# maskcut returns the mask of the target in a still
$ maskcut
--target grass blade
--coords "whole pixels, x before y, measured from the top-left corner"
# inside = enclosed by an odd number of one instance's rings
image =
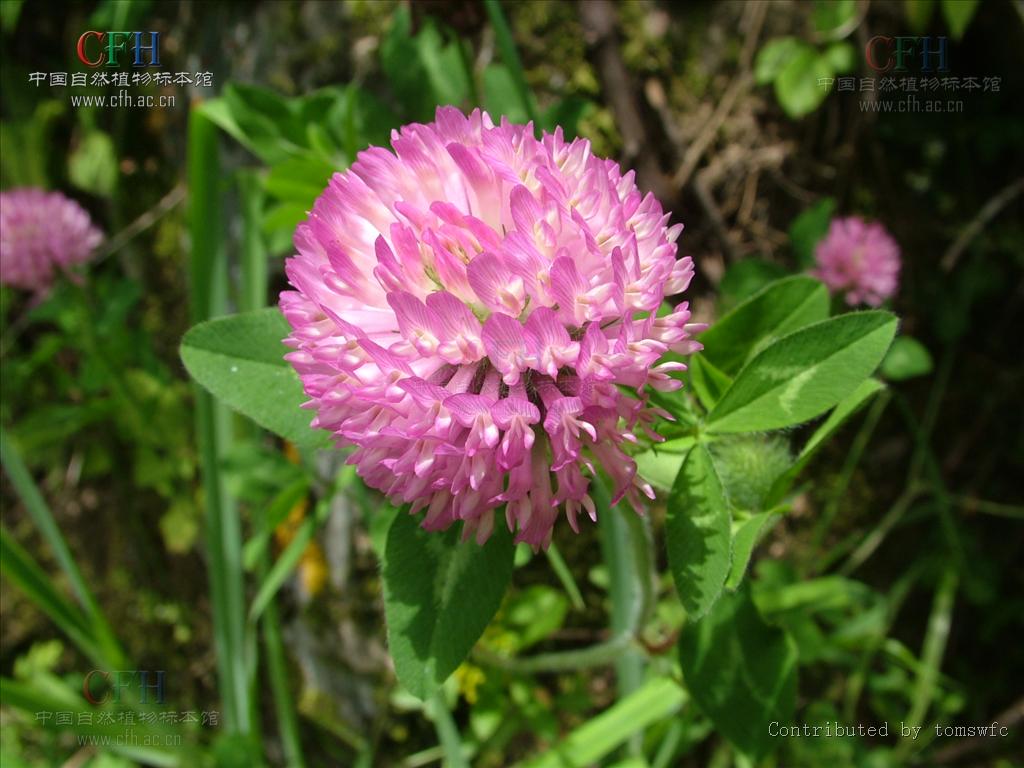
[[[207,393],[195,386],[197,434],[206,506],[206,535],[219,685],[223,701],[225,728],[230,732],[247,733],[252,730],[247,681],[247,655],[245,651],[245,620],[239,520],[219,468],[221,459],[230,447],[231,428],[230,414]],[[194,323],[222,314],[227,310],[227,270],[222,219],[218,133],[216,126],[198,108],[190,112],[188,152],[191,314]]]
[[[31,518],[51,549],[61,569],[68,579],[77,600],[85,613],[87,628],[91,627],[91,637],[103,659],[114,668],[119,668],[124,657],[112,631],[87,585],[62,535],[50,509],[25,466],[17,447],[8,437],[4,430],[0,428],[0,460],[17,494],[25,506]],[[39,569],[45,581],[49,580]],[[10,539],[10,545],[18,546]]]
[[[88,620],[77,607],[71,604],[58,592],[45,572],[13,538],[5,528],[0,528],[0,572],[16,586],[67,635],[84,654],[98,664],[105,666],[107,661],[88,624]]]
[[[292,768],[304,768],[305,764],[302,752],[298,722],[293,700],[289,689],[284,647],[281,635],[280,622],[276,604],[272,596],[268,601],[262,615],[261,626],[271,690],[277,717],[277,724],[288,766]],[[296,485],[281,492],[264,512],[258,535],[265,534],[269,537],[274,528],[308,489],[306,478],[301,478]],[[265,540],[257,552],[259,577],[265,580],[270,570],[269,546]]]
[[[675,682],[667,678],[657,678],[650,681],[633,693],[578,728],[540,757],[521,764],[518,768],[565,768],[569,766],[585,766],[597,763],[626,741],[634,734],[651,725],[678,712],[688,699],[686,692]]]
[[[330,497],[319,500],[314,515],[305,518],[291,541],[278,558],[261,584],[250,606],[248,617],[250,622],[257,622],[278,591],[297,566],[306,548],[318,529],[326,520],[330,511]]]

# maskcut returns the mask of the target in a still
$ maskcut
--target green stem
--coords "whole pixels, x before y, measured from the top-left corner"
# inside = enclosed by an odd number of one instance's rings
[[[428,715],[434,723],[444,757],[443,765],[447,768],[469,768],[462,751],[462,743],[458,729],[444,700],[442,691],[438,690],[426,704],[426,710]]]
[[[260,228],[264,200],[263,191],[259,177],[252,171],[240,171],[238,177],[243,228],[241,269],[242,287],[239,304],[242,311],[251,311],[263,308],[267,301],[268,272],[267,254]]]
[[[951,495],[950,499],[961,509],[968,512],[978,512],[994,516],[1018,520],[1024,520],[1024,505],[1014,505],[961,495]]]
[[[585,604],[579,588],[569,568],[553,542],[545,551],[546,556],[554,572],[568,595],[573,606],[577,610],[582,612],[585,608]]]
[[[230,414],[205,391],[195,385],[196,424],[205,499],[206,536],[219,686],[223,700],[225,729],[230,732],[248,734],[251,730],[252,719],[248,693],[248,656],[246,652],[244,596],[240,525],[237,513],[220,471],[222,458],[230,447],[231,431]],[[227,312],[227,270],[221,204],[218,134],[216,126],[197,109],[190,112],[188,151],[191,315],[194,323]]]
[[[837,513],[840,502],[844,496],[865,449],[889,401],[889,397],[880,397],[875,400],[854,440],[848,453],[837,482],[815,530],[811,551],[818,551]]]
[[[474,659],[485,665],[516,673],[527,674],[546,672],[571,671],[612,664],[620,660],[623,654],[633,650],[640,653],[632,633],[623,633],[603,643],[576,650],[554,652],[519,658],[512,658],[499,655],[479,646],[473,650]]]
[[[878,548],[901,520],[911,506],[920,497],[920,490],[916,485],[905,490],[878,524],[861,542],[839,570],[840,575],[848,576],[863,564]],[[831,556],[823,565],[823,571],[830,567],[832,560]]]
[[[651,768],[668,768],[671,760],[683,736],[683,723],[678,719],[671,722],[666,732],[655,756],[651,764]]]
[[[288,685],[288,679],[284,648],[281,635],[280,621],[275,601],[271,599],[265,607],[261,621],[267,666],[278,726],[287,763],[290,768],[304,768],[305,764],[302,752],[297,717]],[[263,550],[259,562],[258,574],[261,580],[265,579],[270,569],[270,556],[268,548]],[[268,525],[265,519],[259,528],[263,529]]]
[[[651,574],[650,544],[644,520],[629,510],[624,510],[621,505],[611,508],[608,492],[602,481],[595,477],[591,493],[597,506],[602,552],[609,571],[609,589],[611,601],[611,631],[615,637],[626,635],[635,639],[643,628],[652,599],[653,588]],[[644,655],[636,650],[624,650],[615,663],[618,699],[625,698],[643,684],[645,661]],[[635,756],[640,754],[643,732],[639,731],[629,739],[628,751]]]
[[[959,575],[955,564],[947,567],[937,588],[922,650],[922,665],[917,678],[912,705],[906,720],[911,727],[922,725],[933,698],[951,626],[952,611],[959,580]],[[915,747],[913,739],[904,738],[896,749],[897,758],[904,758]]]

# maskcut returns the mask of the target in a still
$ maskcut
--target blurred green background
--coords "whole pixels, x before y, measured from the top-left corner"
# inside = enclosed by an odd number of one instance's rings
[[[791,507],[754,553],[758,606],[796,639],[800,658],[796,722],[890,723],[890,738],[774,739],[764,765],[1019,765],[1023,753],[1024,437],[1020,328],[1024,328],[1024,78],[1024,10],[1019,2],[560,2],[72,2],[60,6],[1,0],[0,186],[59,189],[83,204],[108,235],[83,291],[64,283],[43,301],[2,288],[3,549],[0,750],[5,765],[432,765],[724,766],[749,764],[693,702],[664,700],[651,717],[615,710],[617,675],[609,665],[539,673],[494,665],[493,655],[582,647],[607,638],[608,575],[594,528],[555,530],[563,565],[522,551],[510,593],[475,654],[448,683],[446,708],[426,707],[396,688],[385,645],[376,553],[388,521],[382,500],[351,482],[336,454],[305,456],[236,419],[211,458],[197,450],[195,394],[178,359],[178,341],[194,319],[276,303],[293,230],[333,173],[405,122],[431,120],[437,104],[475,107],[591,139],[595,153],[619,158],[686,228],[680,244],[698,268],[688,295],[698,320],[710,322],[774,278],[805,270],[831,216],[855,214],[882,221],[903,249],[901,288],[893,304],[909,342],[881,370],[891,384],[813,462]],[[31,73],[84,72],[75,45],[86,30],[158,30],[164,72],[210,73],[210,84],[132,85],[131,93],[174,98],[173,106],[116,109],[72,104],[72,94],[112,96],[117,85],[52,86]],[[895,99],[864,56],[876,35],[948,37],[949,78],[988,80],[988,87],[916,95],[956,103],[939,113],[880,111],[865,104]],[[85,723],[82,680],[112,659],[127,669],[164,671],[166,703],[137,726],[167,740],[148,752],[81,741],[104,732],[98,711]],[[679,678],[674,645],[685,619],[663,561],[657,563],[658,600],[642,636],[649,669]],[[81,580],[104,617],[116,639],[91,656],[73,636],[80,617],[66,607]],[[933,724],[988,724],[996,719],[1010,728],[1001,738],[935,738]],[[756,488],[769,454],[758,448],[733,491]],[[917,741],[892,734],[902,721],[926,724]],[[258,664],[238,670],[237,655],[254,647]],[[37,716],[42,711],[73,712],[70,724]]]

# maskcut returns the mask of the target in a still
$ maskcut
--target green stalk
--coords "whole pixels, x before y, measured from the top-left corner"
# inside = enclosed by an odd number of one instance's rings
[[[815,529],[811,552],[818,551],[838,511],[839,503],[844,496],[865,449],[889,401],[889,397],[881,396],[875,400],[853,442],[842,467],[839,479],[836,483],[829,500]]]
[[[936,592],[922,650],[921,665],[914,690],[913,702],[907,718],[908,724],[912,727],[922,725],[934,695],[951,626],[952,611],[959,580],[959,575],[955,565],[950,565],[945,570]],[[912,739],[904,738],[896,748],[896,758],[905,758],[915,745]]]
[[[247,684],[247,655],[245,651],[245,618],[240,529],[237,513],[220,471],[220,461],[230,446],[231,431],[230,414],[207,393],[195,385],[197,436],[205,495],[206,536],[219,686],[223,700],[225,729],[230,732],[246,734],[251,731],[251,714]],[[194,323],[225,313],[227,309],[227,270],[222,216],[217,128],[199,109],[190,112],[188,148],[191,316]]]
[[[297,718],[292,697],[289,690],[284,648],[281,635],[280,623],[276,604],[272,598],[265,607],[261,621],[262,632],[272,695],[274,703],[278,726],[287,763],[290,768],[304,768],[305,764],[302,752]],[[269,549],[264,549],[260,559],[258,573],[261,580],[265,579],[270,569],[269,556]]]
[[[627,630],[605,642],[576,650],[552,652],[519,658],[505,657],[478,646],[473,650],[473,658],[482,664],[516,673],[528,674],[541,672],[576,671],[586,668],[609,665],[618,662],[626,652],[641,653],[635,643],[633,633]]]
[[[585,604],[579,588],[568,566],[553,542],[545,551],[548,561],[569,597],[574,609],[581,611],[585,610]]]
[[[237,173],[236,180],[240,202],[242,226],[241,257],[241,284],[238,295],[239,308],[243,311],[252,311],[265,307],[267,288],[267,259],[260,229],[260,223],[263,204],[263,192],[259,178],[253,170],[242,170]],[[275,611],[271,618],[274,624],[271,628],[264,624],[264,639],[268,652],[267,664],[271,679],[274,702],[282,728],[287,724],[292,730],[287,734],[281,734],[292,765],[301,765],[301,754],[297,761],[292,759],[290,736],[294,736],[295,716],[290,707],[282,713],[280,704],[288,699],[283,656],[280,652],[280,632]],[[247,666],[247,693],[253,707],[254,729],[260,728],[258,714],[255,710],[257,673],[259,665],[259,636],[258,627],[247,621],[244,632]],[[237,425],[244,429],[244,436],[259,439],[260,429],[254,424]],[[263,574],[269,566],[264,551],[259,560],[259,574]],[[242,554],[243,567],[247,561],[244,547]],[[284,681],[283,697],[277,688]],[[271,651],[276,647],[278,651],[276,657]]]
[[[494,31],[496,43],[501,55],[502,60],[509,70],[518,96],[526,113],[535,126],[535,130],[539,129],[539,115],[521,63],[512,33],[502,10],[499,0],[484,0],[484,4]]]
[[[644,520],[630,510],[624,510],[621,505],[612,508],[607,490],[602,480],[594,477],[591,493],[597,507],[602,551],[609,573],[609,589],[611,601],[611,629],[613,637],[627,634],[634,639],[641,630],[651,603],[652,591],[650,545]],[[644,656],[636,649],[622,651],[615,663],[617,682],[617,695],[620,700],[639,689],[643,682],[645,661]],[[641,753],[643,734],[642,730],[634,734],[629,741],[629,753],[635,756]]]
[[[242,224],[241,272],[242,284],[239,303],[242,311],[252,311],[266,307],[268,283],[268,264],[267,253],[260,226],[264,201],[263,189],[259,177],[253,171],[241,171],[238,175],[238,185],[241,202]],[[273,594],[263,607],[260,621],[269,679],[281,740],[287,763],[290,768],[304,768],[305,763],[302,752],[298,721],[288,682],[288,674],[279,616]],[[257,529],[264,542],[259,550],[257,574],[262,584],[271,572],[269,540],[274,524],[270,519],[271,511],[268,507],[264,512],[264,517]],[[296,494],[293,487],[285,489],[280,496],[287,510],[306,491],[306,484],[304,479],[297,484],[303,490]],[[247,623],[247,631],[252,625]]]
[[[263,308],[267,303],[268,269],[267,253],[260,228],[264,198],[262,186],[259,178],[254,171],[241,171],[238,175],[238,184],[241,201],[241,208],[243,228],[242,235],[241,263],[242,289],[239,302],[241,311],[251,311]]]
[[[51,549],[61,569],[66,575],[77,600],[83,610],[98,651],[112,669],[121,668],[124,655],[109,624],[106,620],[85,581],[59,529],[52,513],[26,467],[16,446],[8,437],[6,431],[0,428],[0,460],[15,490],[37,528]]]
[[[683,736],[683,725],[681,719],[675,719],[670,724],[666,732],[654,758],[650,764],[651,768],[668,768],[671,759]]]
[[[445,768],[469,768],[462,751],[462,744],[458,729],[444,700],[442,691],[438,690],[426,704],[426,712],[434,723],[444,757],[443,764]]]

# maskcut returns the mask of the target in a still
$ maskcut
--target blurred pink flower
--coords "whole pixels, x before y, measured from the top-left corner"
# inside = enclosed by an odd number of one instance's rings
[[[858,217],[834,218],[826,236],[816,247],[817,268],[811,273],[824,282],[833,293],[844,293],[848,305],[865,304],[878,306],[896,293],[900,268],[900,251],[898,245],[881,224],[874,222],[869,223]]]
[[[87,212],[77,203],[58,192],[48,192],[34,188],[19,188],[0,193],[0,283],[45,294],[59,273],[89,260],[94,250],[103,240],[102,232],[93,225]]]
[[[494,125],[487,113],[440,108],[433,123],[408,125],[391,135],[394,152],[376,146],[364,151],[347,172],[336,174],[294,236],[298,253],[285,265],[293,290],[281,293],[280,307],[294,330],[286,342],[316,416],[312,424],[357,447],[350,459],[366,482],[414,512],[425,509],[424,528],[442,529],[461,519],[481,543],[494,529],[494,509],[504,504],[507,526],[534,548],[547,546],[561,507],[575,531],[580,510],[596,518],[588,484],[598,466],[612,479],[614,503],[626,496],[639,508],[638,491],[654,498],[622,444],[636,441],[633,430],[668,414],[648,404],[646,388],[673,390],[681,384],[669,374],[686,368],[679,362],[654,363],[669,350],[685,355],[699,348],[685,301],[664,317],[655,317],[664,297],[685,290],[694,272],[691,258],[675,259],[681,225],[671,226],[656,199],[637,190],[632,171],[623,175],[615,162],[593,157],[588,140],[564,141],[560,130],[537,141],[530,126]]]

